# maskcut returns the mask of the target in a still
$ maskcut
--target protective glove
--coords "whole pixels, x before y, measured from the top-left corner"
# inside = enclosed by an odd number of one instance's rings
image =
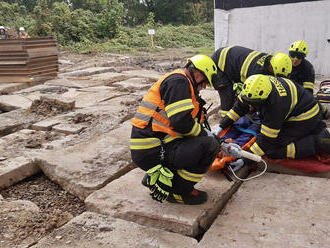
[[[244,166],[244,160],[242,159],[237,159],[236,161],[229,163],[229,164],[233,170],[234,171],[236,171],[240,169]]]
[[[215,130],[211,132],[216,136],[220,135],[218,134],[223,130],[220,126]]]
[[[211,137],[215,137],[214,136],[213,132],[212,132],[206,128],[204,128],[205,132],[206,130],[207,136]]]
[[[232,143],[223,143],[222,146],[222,150],[228,154],[226,155],[233,156],[234,156],[238,158],[242,158],[241,157],[239,154],[240,150],[241,152],[241,148],[238,144]]]
[[[149,177],[148,184],[150,187],[150,194],[153,200],[159,201],[160,202],[164,202],[167,198],[169,194],[172,190],[172,180],[174,175],[173,174],[169,169],[159,164],[159,165],[156,166],[148,170],[147,173]]]

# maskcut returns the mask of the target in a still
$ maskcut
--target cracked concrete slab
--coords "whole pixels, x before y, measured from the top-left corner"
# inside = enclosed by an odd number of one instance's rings
[[[129,149],[130,122],[125,122],[120,127],[113,130],[100,136],[93,137],[89,140],[75,145],[42,154],[38,157],[40,167],[47,176],[52,180],[56,182],[69,192],[75,195],[81,199],[85,199],[92,192],[102,187],[107,183],[115,179],[124,174],[131,169],[130,167],[131,161]]]
[[[107,73],[102,73],[91,76],[92,79],[96,81],[106,82],[106,84],[117,82],[121,81],[126,80],[132,77],[132,75],[126,75],[121,73],[113,72],[105,72]]]
[[[89,87],[96,86],[104,85],[104,82],[100,81],[92,80],[93,79],[89,76],[89,77],[69,78],[62,78],[50,80],[44,83],[44,85],[48,87],[51,86],[60,86],[64,87],[77,88],[77,89]]]
[[[6,188],[22,180],[39,172],[40,170],[39,166],[35,163],[32,159],[24,157],[20,156],[22,157],[9,158],[5,160],[0,162],[0,189],[2,188]]]
[[[67,77],[65,78],[72,77],[81,77],[88,76],[92,75],[97,74],[108,72],[112,72],[116,70],[112,67],[91,67],[89,68],[88,68],[80,70],[68,72],[59,74],[59,77]]]
[[[31,112],[21,109],[17,109],[0,115],[0,136],[3,136],[14,132],[22,129],[26,128],[32,124],[41,120],[43,118]]]
[[[10,94],[16,91],[27,88],[31,86],[31,83],[0,83],[0,94]]]
[[[145,70],[143,69],[139,70],[140,69],[136,70],[122,71],[123,74],[130,75],[131,77],[148,78],[150,80],[155,82],[163,76],[164,76],[164,74],[156,71],[150,70]]]
[[[177,234],[139,225],[135,223],[95,213],[86,212],[81,215],[76,217],[62,227],[54,231],[49,235],[38,242],[33,248],[66,248],[70,247],[91,248],[133,248],[145,248],[149,247],[170,248],[176,247],[185,248],[191,248],[196,247],[197,241],[194,239]]]
[[[17,109],[21,108],[22,109],[27,109],[31,106],[32,102],[31,100],[23,96],[17,95],[0,95],[0,110],[7,112]]]
[[[88,210],[135,222],[147,226],[153,227],[193,237],[196,237],[202,229],[206,229],[217,215],[230,196],[239,187],[239,183],[229,182],[221,173],[210,173],[195,187],[199,189],[207,191],[209,195],[209,199],[206,204],[194,206],[175,204],[166,202],[161,204],[151,199],[148,189],[140,184],[145,172],[138,168],[136,168],[123,176],[113,181],[101,189],[96,191],[87,197],[85,201]]]
[[[223,212],[219,215],[198,245],[199,248],[219,247],[240,247],[244,248],[251,247],[261,248],[268,247],[277,248],[288,247],[292,248],[309,247],[328,247],[330,243],[330,207],[329,209],[330,202],[329,193],[330,183],[329,179],[274,174],[268,173],[252,181],[244,182],[228,203]]]

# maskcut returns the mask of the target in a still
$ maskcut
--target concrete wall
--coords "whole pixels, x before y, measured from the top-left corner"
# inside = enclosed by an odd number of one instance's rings
[[[278,51],[287,52],[288,47],[293,41],[301,39],[305,40],[309,47],[309,52],[307,59],[313,63],[316,73],[330,77],[330,42],[326,41],[330,38],[330,1],[320,1],[299,3],[267,6],[248,8],[240,8],[227,11],[215,9],[215,48],[230,45],[240,45],[264,52],[271,52]]]

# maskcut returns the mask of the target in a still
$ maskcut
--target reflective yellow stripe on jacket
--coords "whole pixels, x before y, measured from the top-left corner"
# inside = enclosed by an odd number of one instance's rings
[[[182,135],[187,136],[197,136],[199,135],[201,131],[201,127],[200,123],[198,123],[197,119],[195,119],[195,123],[190,132]]]
[[[295,145],[294,143],[289,143],[291,144],[287,145],[287,158],[290,158],[294,159],[295,157],[296,152]]]
[[[318,114],[320,110],[319,105],[317,102],[311,109],[306,112],[303,113],[297,116],[293,116],[288,119],[288,121],[303,121],[311,118]]]
[[[248,69],[251,63],[255,57],[261,54],[260,52],[254,51],[252,52],[248,55],[244,61],[242,66],[241,69],[240,73],[241,77],[241,82],[244,82],[246,80]]]
[[[256,141],[250,148],[250,149],[253,153],[257,155],[262,156],[265,154],[263,150],[261,149],[257,143]]]
[[[284,78],[283,78],[288,85],[290,90],[291,96],[291,100],[290,109],[286,116],[286,118],[291,114],[296,105],[298,101],[298,98],[297,89],[295,85],[291,80]]]
[[[220,115],[221,117],[225,117],[227,115],[228,111],[222,110],[220,110]]]
[[[314,88],[314,83],[312,82],[305,82],[304,81],[303,86],[305,89],[309,89],[313,90]]]
[[[174,115],[179,113],[190,109],[194,109],[194,106],[191,98],[187,99],[186,99],[175,102],[166,106],[165,109],[166,112],[168,117],[169,118]]]
[[[160,139],[156,138],[131,138],[130,141],[130,149],[133,150],[138,150],[149,149],[157,147],[161,145],[161,143]],[[181,136],[173,136],[167,135],[163,140],[164,143],[168,143],[178,138],[184,138]]]
[[[227,116],[235,122],[236,121],[241,117],[232,109],[231,110],[227,112]]]
[[[221,71],[224,71],[226,60],[227,55],[228,51],[234,46],[230,46],[230,47],[223,48],[220,53],[218,62],[218,66]]]
[[[274,129],[267,127],[268,126],[262,124],[261,127],[261,128],[260,132],[264,135],[270,138],[277,138],[278,135],[280,131],[280,129]]]
[[[178,170],[177,172],[179,176],[188,181],[197,182],[201,181],[202,177],[203,179],[204,174],[202,174],[192,173],[186,170],[182,169],[183,170]]]

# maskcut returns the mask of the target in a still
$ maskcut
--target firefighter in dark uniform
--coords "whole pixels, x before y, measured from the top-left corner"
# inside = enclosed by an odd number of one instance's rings
[[[194,205],[201,204],[207,201],[207,193],[194,188],[195,184],[201,180],[214,160],[220,149],[221,141],[201,125],[204,120],[203,106],[205,103],[198,93],[208,85],[212,86],[217,74],[216,66],[211,58],[205,55],[196,55],[189,59],[184,69],[178,69],[164,76],[155,83],[144,97],[132,121],[132,128],[130,146],[132,159],[138,167],[147,172],[142,181],[143,185],[149,187],[151,196],[155,200],[162,202],[166,200],[173,203],[180,203]]]
[[[231,109],[236,99],[236,97],[239,93],[244,82],[250,75],[259,74],[281,76],[286,77],[291,71],[291,62],[289,56],[283,53],[278,52],[273,54],[273,55],[260,52],[247,48],[239,46],[232,46],[228,47],[224,47],[217,50],[211,57],[218,67],[219,81],[213,86],[219,93],[221,105],[220,115],[223,117],[226,115],[227,111]]]
[[[289,77],[292,80],[296,83],[302,86],[309,92],[313,95],[313,91],[315,80],[315,73],[313,65],[307,60],[305,58],[308,53],[308,47],[306,43],[302,40],[298,40],[291,44],[289,48],[289,55],[291,59],[292,63],[292,71]]]
[[[261,130],[257,137],[256,142],[250,147],[250,151],[261,156],[265,154],[271,158],[278,159],[289,158],[291,159],[308,157],[317,153],[321,150],[330,154],[329,134],[326,128],[326,124],[322,121],[320,111],[319,105],[312,95],[307,92],[302,86],[294,84],[291,80],[285,78],[269,76],[258,74],[249,77],[245,82],[242,90],[234,106],[223,119],[220,125],[223,130],[248,112],[251,106],[260,113],[261,121]]]
[[[292,63],[292,71],[289,77],[292,81],[302,86],[309,92],[313,95],[313,91],[315,82],[315,73],[313,65],[306,59],[306,57],[309,51],[307,44],[302,40],[298,40],[291,44],[289,48],[289,55],[291,59]],[[319,102],[321,110],[323,119],[327,119],[327,108]]]

